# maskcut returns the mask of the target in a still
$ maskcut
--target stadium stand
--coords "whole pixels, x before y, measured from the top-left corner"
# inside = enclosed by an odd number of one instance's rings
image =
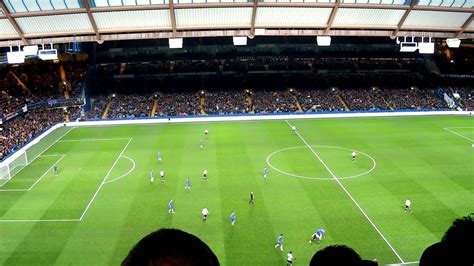
[[[235,114],[248,113],[248,109],[245,105],[245,93],[242,91],[214,91],[212,92],[206,92],[205,95],[206,102],[206,106],[205,110],[207,114]]]
[[[64,121],[65,117],[65,111],[61,108],[56,108],[52,109],[46,108],[41,108],[32,110],[23,115],[8,121],[3,125],[2,140],[1,147],[2,145],[2,150],[0,156],[2,158],[11,152],[22,146],[34,137],[51,126]]]

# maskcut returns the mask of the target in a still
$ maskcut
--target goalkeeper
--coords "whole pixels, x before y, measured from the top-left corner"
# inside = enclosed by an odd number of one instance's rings
[[[58,173],[58,168],[57,164],[54,164],[53,167],[53,171],[54,175],[57,175]]]

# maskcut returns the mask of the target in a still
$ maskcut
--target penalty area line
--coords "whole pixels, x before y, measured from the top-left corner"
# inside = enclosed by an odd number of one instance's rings
[[[38,222],[78,222],[81,220],[77,219],[16,219],[12,220],[0,220],[0,223],[17,223]]]
[[[405,263],[404,261],[398,253],[388,241],[378,228],[372,221],[365,212],[360,206],[349,192],[337,177],[327,165],[313,148],[312,146],[308,144],[304,138],[300,135],[298,131],[294,132],[316,157],[321,163],[327,171],[333,178],[338,184],[341,188],[356,206],[367,220],[381,237],[388,246],[396,256],[399,260],[401,263]],[[287,121],[289,120],[285,120],[285,121],[291,129],[292,125]]]
[[[129,145],[132,140],[132,138],[129,138],[127,143],[122,150],[111,167],[106,175],[103,179],[101,183],[97,189],[89,202],[86,207],[79,219],[81,221],[82,221],[87,212],[101,189],[105,183],[107,179],[118,162],[119,160],[123,155],[126,149]]]

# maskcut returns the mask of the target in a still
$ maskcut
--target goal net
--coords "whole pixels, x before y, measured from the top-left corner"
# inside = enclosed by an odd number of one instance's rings
[[[26,166],[28,165],[28,158],[26,152],[23,151],[18,154],[14,154],[16,158],[7,164],[0,167],[0,186],[2,186],[6,183],[18,173]]]

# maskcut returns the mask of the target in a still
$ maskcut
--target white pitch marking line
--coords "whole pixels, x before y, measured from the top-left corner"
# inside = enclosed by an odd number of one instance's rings
[[[63,154],[52,166],[48,168],[46,172],[41,176],[40,177],[38,180],[29,187],[27,191],[30,191],[37,183],[41,181],[41,180],[46,174],[50,172],[50,171],[54,166],[54,165],[59,163],[63,158],[64,160],[65,155]]]
[[[109,180],[108,180],[103,184],[107,184],[118,180],[129,175],[135,168],[136,165],[134,160],[126,156],[120,156],[127,159],[131,161],[133,165],[131,169],[126,173],[116,178]]]
[[[132,140],[132,138],[129,138],[129,140],[116,159],[112,166],[109,170],[91,199],[80,217],[79,219],[81,222],[83,218],[87,212],[95,198],[104,184],[105,184],[106,179],[108,178],[116,164],[117,164],[120,158],[123,154],[126,149]]]
[[[54,164],[58,164],[65,156],[63,153],[62,155],[58,155],[56,156],[61,156],[58,160],[43,173],[29,188],[25,189],[0,189],[0,192],[14,192],[27,191],[31,191],[32,188],[39,182],[40,182],[43,177],[53,168]]]
[[[43,155],[43,153],[45,153],[50,148],[64,137],[74,129],[77,127],[73,127],[69,130],[59,138],[50,145],[36,157],[36,158],[29,162],[30,164],[39,157]]]
[[[97,138],[93,139],[69,139],[58,141],[61,142],[86,142],[103,141],[107,141],[124,140],[129,140],[129,138]]]
[[[463,138],[472,142],[474,142],[474,140],[467,137],[461,134],[449,129],[450,128],[443,128],[446,130]]]
[[[378,228],[372,221],[365,212],[355,200],[353,197],[340,181],[335,175],[321,158],[315,151],[304,139],[299,133],[298,131],[295,131],[296,134],[317,158],[325,168],[343,190],[349,197],[351,200],[357,207],[372,226],[382,238],[400,261],[400,262],[405,263],[401,257],[393,247],[388,241]],[[286,120],[284,121],[292,128],[292,125]]]
[[[266,162],[272,169],[283,174],[294,177],[306,179],[318,180],[322,180],[326,181],[327,180],[332,181],[332,178],[314,177],[309,176],[305,176],[289,173],[279,169],[272,165],[270,161],[270,158],[276,154],[283,151],[301,148],[307,148],[307,146],[296,146],[294,147],[290,147],[281,149],[274,152],[267,156]],[[338,177],[339,180],[351,179],[371,173],[375,168],[376,167],[376,163],[375,159],[371,156],[365,153],[352,149],[342,147],[334,146],[317,145],[313,145],[313,147],[318,148],[331,148],[352,151],[354,151],[365,156],[370,159],[373,163],[372,168],[367,171],[360,174],[349,176],[342,177]]]
[[[410,262],[405,262],[401,264],[403,265],[417,264],[420,262],[418,261],[414,261]]]
[[[37,157],[58,157],[63,155],[65,154],[48,154],[50,155],[46,154],[48,155],[41,155]]]
[[[29,219],[25,220],[19,219],[17,220],[0,220],[0,223],[11,223],[28,222],[78,222],[81,220],[77,219],[42,219],[44,220],[38,219]]]

